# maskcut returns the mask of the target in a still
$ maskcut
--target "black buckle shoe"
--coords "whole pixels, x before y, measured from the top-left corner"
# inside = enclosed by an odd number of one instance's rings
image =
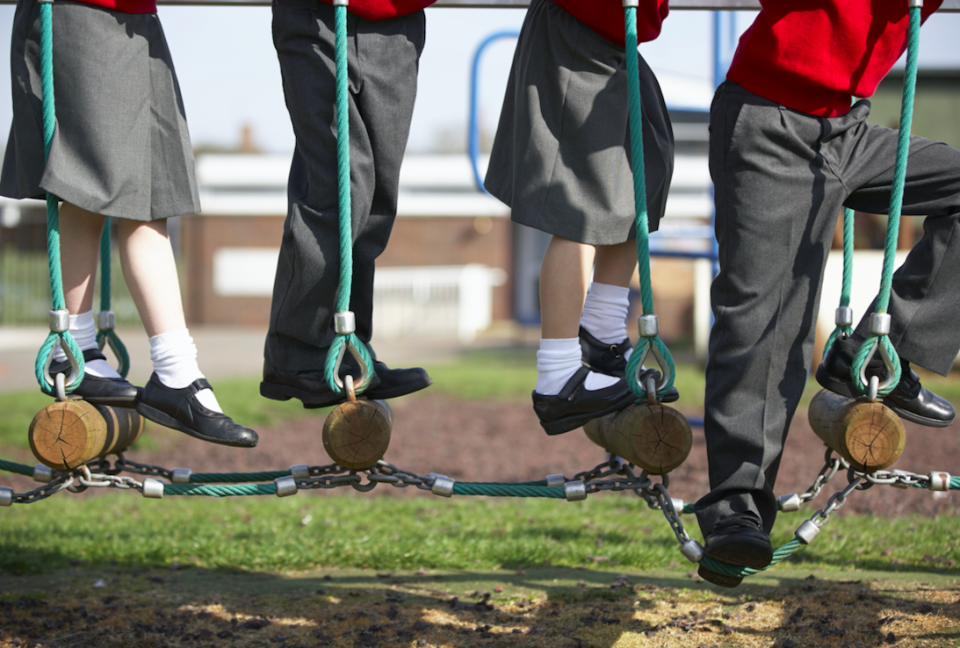
[[[115,378],[97,377],[85,372],[83,379],[71,395],[80,397],[92,404],[126,408],[134,408],[142,390],[122,378]],[[70,364],[68,359],[51,363],[49,370],[52,378],[61,373],[70,373]],[[104,354],[98,349],[89,349],[82,352],[85,364],[96,360],[106,360]]]
[[[579,337],[583,361],[592,371],[615,377],[625,377],[628,360],[623,355],[633,347],[628,337],[617,344],[607,344],[600,341],[581,326],[579,330]],[[672,387],[660,401],[667,404],[679,400],[679,393],[676,387]],[[641,375],[642,380],[652,372],[657,372],[653,369],[646,369]],[[656,380],[661,376],[656,373]]]
[[[314,371],[299,373],[291,373],[271,368],[265,368],[263,381],[260,386],[261,395],[267,398],[284,401],[297,397],[307,409],[330,407],[346,401],[347,395],[334,393],[327,383],[323,371]],[[423,368],[391,369],[381,361],[374,361],[375,376],[371,380],[370,387],[361,395],[372,400],[382,400],[400,397],[423,389],[433,384],[432,380]],[[352,368],[346,359],[341,366],[340,377],[344,378],[348,372],[359,376],[359,370],[354,363]]]
[[[902,369],[900,381],[891,393],[881,398],[882,402],[902,418],[928,427],[946,427],[953,423],[955,416],[954,407],[946,400],[924,388],[915,372],[910,367],[909,362],[901,360]],[[856,342],[851,338],[836,341],[824,357],[815,374],[818,384],[835,393],[852,398],[857,398],[861,396],[853,384],[850,373],[856,351]],[[882,381],[887,375],[881,359],[876,353],[868,364],[865,374],[869,377],[878,376]]]
[[[255,447],[258,442],[257,432],[238,424],[224,414],[210,410],[203,406],[196,397],[197,392],[212,388],[206,379],[200,378],[185,388],[177,389],[170,388],[162,384],[156,374],[152,374],[144,390],[136,409],[142,416],[162,425],[182,432],[197,439],[228,446],[243,447]]]
[[[772,562],[773,552],[769,537],[762,529],[761,524],[751,515],[743,514],[729,517],[717,523],[713,530],[705,539],[704,556],[729,564],[757,569],[766,568]],[[731,577],[716,574],[725,578]]]
[[[589,421],[623,409],[635,401],[635,397],[623,378],[609,387],[598,390],[583,390],[583,384],[590,371],[588,367],[583,366],[574,373],[558,395],[543,395],[533,391],[532,396],[535,411],[540,420],[541,425],[548,435],[556,435],[579,428]]]
[[[698,565],[698,575],[706,581],[718,586],[726,588],[733,588],[739,586],[744,578],[717,573],[711,570],[702,565]]]

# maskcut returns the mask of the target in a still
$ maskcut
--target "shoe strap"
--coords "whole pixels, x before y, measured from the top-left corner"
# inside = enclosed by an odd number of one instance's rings
[[[84,362],[89,362],[99,360],[106,360],[106,357],[99,348],[91,348],[83,351]]]
[[[200,378],[192,382],[190,386],[194,391],[194,393],[207,389],[213,391],[212,387],[206,378]]]
[[[567,400],[576,394],[590,372],[590,368],[586,366],[581,366],[567,382],[558,394],[559,399]]]

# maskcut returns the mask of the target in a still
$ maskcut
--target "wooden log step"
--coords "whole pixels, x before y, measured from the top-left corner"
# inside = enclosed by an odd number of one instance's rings
[[[654,405],[635,403],[620,411],[588,422],[584,427],[587,436],[595,443],[609,452],[630,462],[651,474],[665,474],[680,466],[686,459],[692,447],[692,431],[686,418],[675,409],[661,404]]]
[[[56,470],[67,471],[80,466],[98,457],[123,452],[139,438],[143,428],[143,420],[134,409],[96,406],[82,400],[69,400],[48,405],[32,419],[28,434],[30,446],[38,461]]]
[[[337,406],[328,416],[324,424],[322,436],[324,447],[331,459],[343,467],[355,470],[360,470],[372,467],[382,458],[389,446],[392,427],[392,412],[385,401],[358,400],[345,402]]]
[[[827,390],[822,390],[813,397],[809,407],[809,421],[815,433],[831,448],[858,470],[869,473],[885,469],[894,464],[902,454],[905,443],[905,431],[902,421],[893,411],[879,402],[872,403],[863,398],[855,399],[839,395]]]

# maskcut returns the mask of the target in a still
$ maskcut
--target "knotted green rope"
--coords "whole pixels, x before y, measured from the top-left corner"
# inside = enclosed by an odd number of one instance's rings
[[[52,30],[52,7],[49,0],[40,3],[41,43],[40,59],[41,65],[42,97],[42,111],[45,161],[48,158],[56,123],[53,73]],[[53,311],[66,311],[61,273],[58,198],[48,191],[46,195],[47,211],[47,247]],[[58,332],[51,330],[39,351],[35,365],[35,374],[42,391],[47,394],[54,395],[56,390],[45,375],[45,365],[57,342],[66,346],[65,350],[75,358],[78,370],[74,380],[64,386],[67,394],[77,387],[84,377],[84,364],[82,352],[69,331]]]
[[[111,255],[112,249],[111,242],[110,219],[106,217],[101,237],[100,250],[101,280],[101,294],[100,311],[106,313],[111,312]],[[120,375],[125,378],[130,368],[130,358],[125,346],[113,328],[97,331],[96,339],[101,351],[107,343],[118,359],[119,365],[117,370]]]
[[[335,9],[336,45],[335,61],[336,67],[336,101],[339,221],[340,253],[340,275],[336,309],[338,313],[348,312],[350,307],[353,269],[352,264],[352,235],[349,136],[349,115],[347,41],[347,11],[346,0],[337,0]],[[334,393],[343,394],[345,390],[338,382],[338,359],[345,344],[352,353],[356,352],[369,368],[369,374],[353,387],[358,395],[366,389],[373,375],[373,363],[366,345],[361,342],[354,332],[337,334],[327,353],[325,364],[325,380]]]
[[[852,287],[853,244],[854,228],[854,210],[845,207],[843,225],[843,264],[842,285],[840,303],[841,308],[849,307]],[[824,355],[828,352],[837,338],[846,338],[853,334],[853,328],[849,325],[837,325],[825,344]]]
[[[920,6],[910,6],[909,11],[909,21],[907,58],[896,162],[888,215],[888,226],[885,243],[885,250],[880,290],[876,302],[876,313],[886,313],[889,303],[898,238],[899,228],[908,159],[917,74],[921,10]],[[879,343],[883,345],[892,363],[891,384],[877,392],[881,397],[889,394],[899,383],[901,372],[900,359],[888,336],[871,334],[862,344],[855,357],[851,369],[851,377],[858,390],[865,394],[869,387],[860,380],[861,370]]]
[[[624,5],[625,29],[625,46],[627,67],[632,166],[635,205],[639,279],[643,311],[644,315],[654,315],[650,272],[649,249],[649,232],[645,173],[643,153],[642,113],[639,80],[638,45],[636,7]],[[648,351],[648,345],[655,346],[666,363],[666,379],[656,394],[659,400],[673,387],[675,372],[674,361],[667,347],[657,334],[651,337],[642,337],[637,341],[627,366],[626,373],[631,390],[640,401],[647,399],[646,389],[634,379],[639,365]]]

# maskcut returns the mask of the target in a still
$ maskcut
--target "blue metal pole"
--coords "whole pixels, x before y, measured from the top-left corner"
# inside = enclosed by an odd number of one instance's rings
[[[471,68],[468,135],[468,153],[470,158],[476,186],[480,191],[487,193],[482,180],[479,169],[479,161],[481,144],[480,139],[480,129],[478,112],[479,94],[479,66],[482,55],[491,44],[501,39],[519,37],[519,31],[500,31],[492,34],[483,40],[477,48],[473,56]]]

